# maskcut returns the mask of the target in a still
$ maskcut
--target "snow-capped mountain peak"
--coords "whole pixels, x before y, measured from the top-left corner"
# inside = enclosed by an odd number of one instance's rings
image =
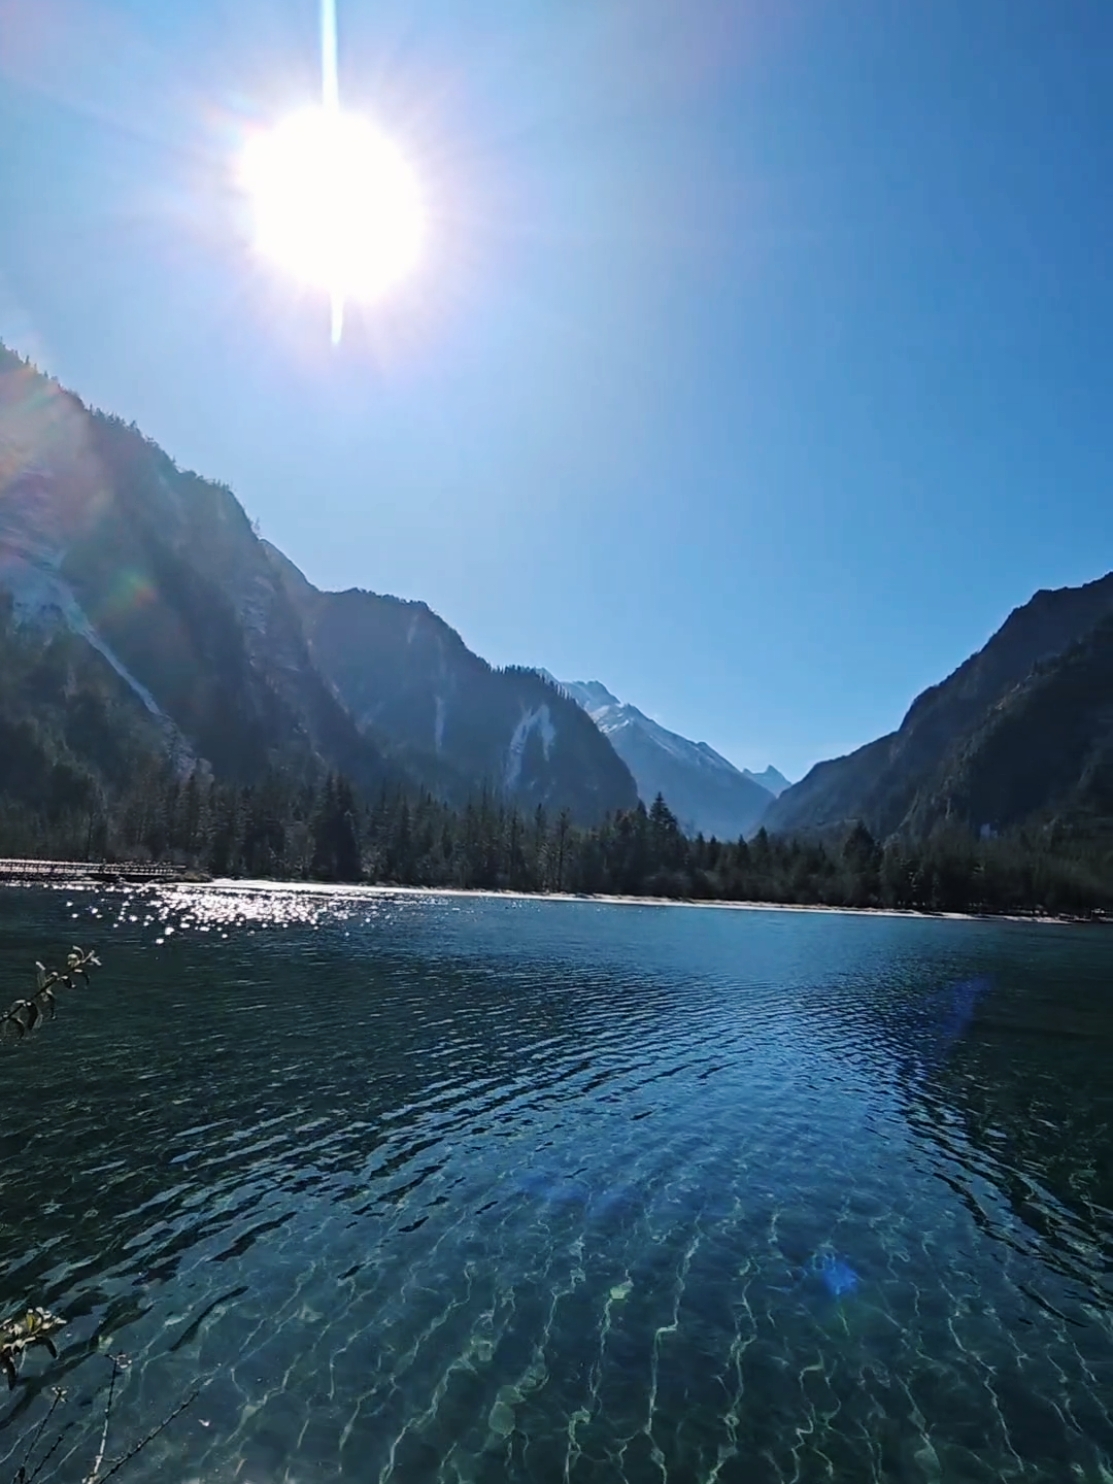
[[[660,725],[631,704],[622,702],[598,681],[555,682],[589,714],[633,773],[641,798],[649,805],[660,791],[686,831],[726,839],[753,832],[785,782],[774,768],[760,776],[737,768],[704,742],[694,742]]]

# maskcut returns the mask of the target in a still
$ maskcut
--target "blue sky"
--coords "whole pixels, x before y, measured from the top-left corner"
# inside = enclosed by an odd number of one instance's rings
[[[425,599],[492,662],[534,663],[566,678],[595,678],[665,723],[754,768],[771,761],[793,776],[896,725],[915,692],[946,675],[1035,589],[1087,581],[1113,567],[1113,169],[1113,6],[1040,0],[609,0],[339,1],[342,94],[402,141],[423,177],[433,222],[423,271],[375,313],[349,317],[344,343],[330,350],[327,306],[262,267],[252,253],[233,176],[244,132],[313,97],[319,78],[316,0],[0,0],[0,334],[92,402],[137,422],[182,464],[229,482],[266,533],[322,587],[360,586]]]

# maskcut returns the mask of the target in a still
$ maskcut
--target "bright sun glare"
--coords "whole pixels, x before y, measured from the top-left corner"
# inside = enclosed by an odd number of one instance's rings
[[[369,304],[381,299],[413,270],[419,261],[425,234],[425,213],[417,178],[399,149],[366,118],[328,104],[295,112],[266,133],[255,136],[243,150],[242,178],[253,207],[256,246],[266,257],[308,286],[325,292],[332,304],[334,342],[339,339],[345,300]]]

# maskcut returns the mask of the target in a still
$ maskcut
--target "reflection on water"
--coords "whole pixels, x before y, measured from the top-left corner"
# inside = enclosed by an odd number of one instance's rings
[[[202,1398],[131,1466],[131,1478],[278,1481],[336,1480],[1083,1480],[1113,1479],[1113,1002],[1108,983],[1109,939],[1099,930],[860,917],[300,890],[171,888],[129,894],[12,892],[0,899],[0,970],[9,984],[48,949],[91,943],[106,962],[91,990],[69,994],[54,1026],[4,1055],[0,1241],[2,1311],[33,1300],[68,1316],[58,1364],[34,1354],[0,1416],[0,1477],[13,1469],[58,1380],[69,1387],[60,1479],[81,1479],[95,1452],[111,1351],[129,1353],[112,1427],[119,1447],[144,1432],[202,1377]]]

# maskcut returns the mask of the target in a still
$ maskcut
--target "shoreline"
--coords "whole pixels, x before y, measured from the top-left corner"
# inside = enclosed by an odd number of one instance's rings
[[[1113,926],[1113,919],[1073,917],[1053,914],[938,912],[909,908],[859,907],[819,904],[694,899],[612,894],[544,893],[505,889],[392,885],[380,883],[330,883],[260,879],[217,878],[207,883],[180,881],[172,885],[192,890],[297,890],[332,894],[349,893],[364,896],[399,896],[468,898],[610,905],[687,908],[763,912],[814,913],[856,916],[968,922],[1001,922],[1072,927]]]
[[[378,897],[410,896],[501,900],[761,912],[808,913],[921,920],[991,923],[995,922],[1072,927],[1113,927],[1113,917],[1081,917],[1032,912],[990,913],[927,910],[911,908],[859,907],[832,904],[660,897],[603,893],[535,892],[508,889],[368,883],[335,883],[269,878],[231,878],[191,879],[187,876],[165,879],[115,877],[109,880],[76,876],[0,880],[0,888],[44,887],[55,890],[144,890],[159,889],[280,892],[289,891],[309,894]]]

